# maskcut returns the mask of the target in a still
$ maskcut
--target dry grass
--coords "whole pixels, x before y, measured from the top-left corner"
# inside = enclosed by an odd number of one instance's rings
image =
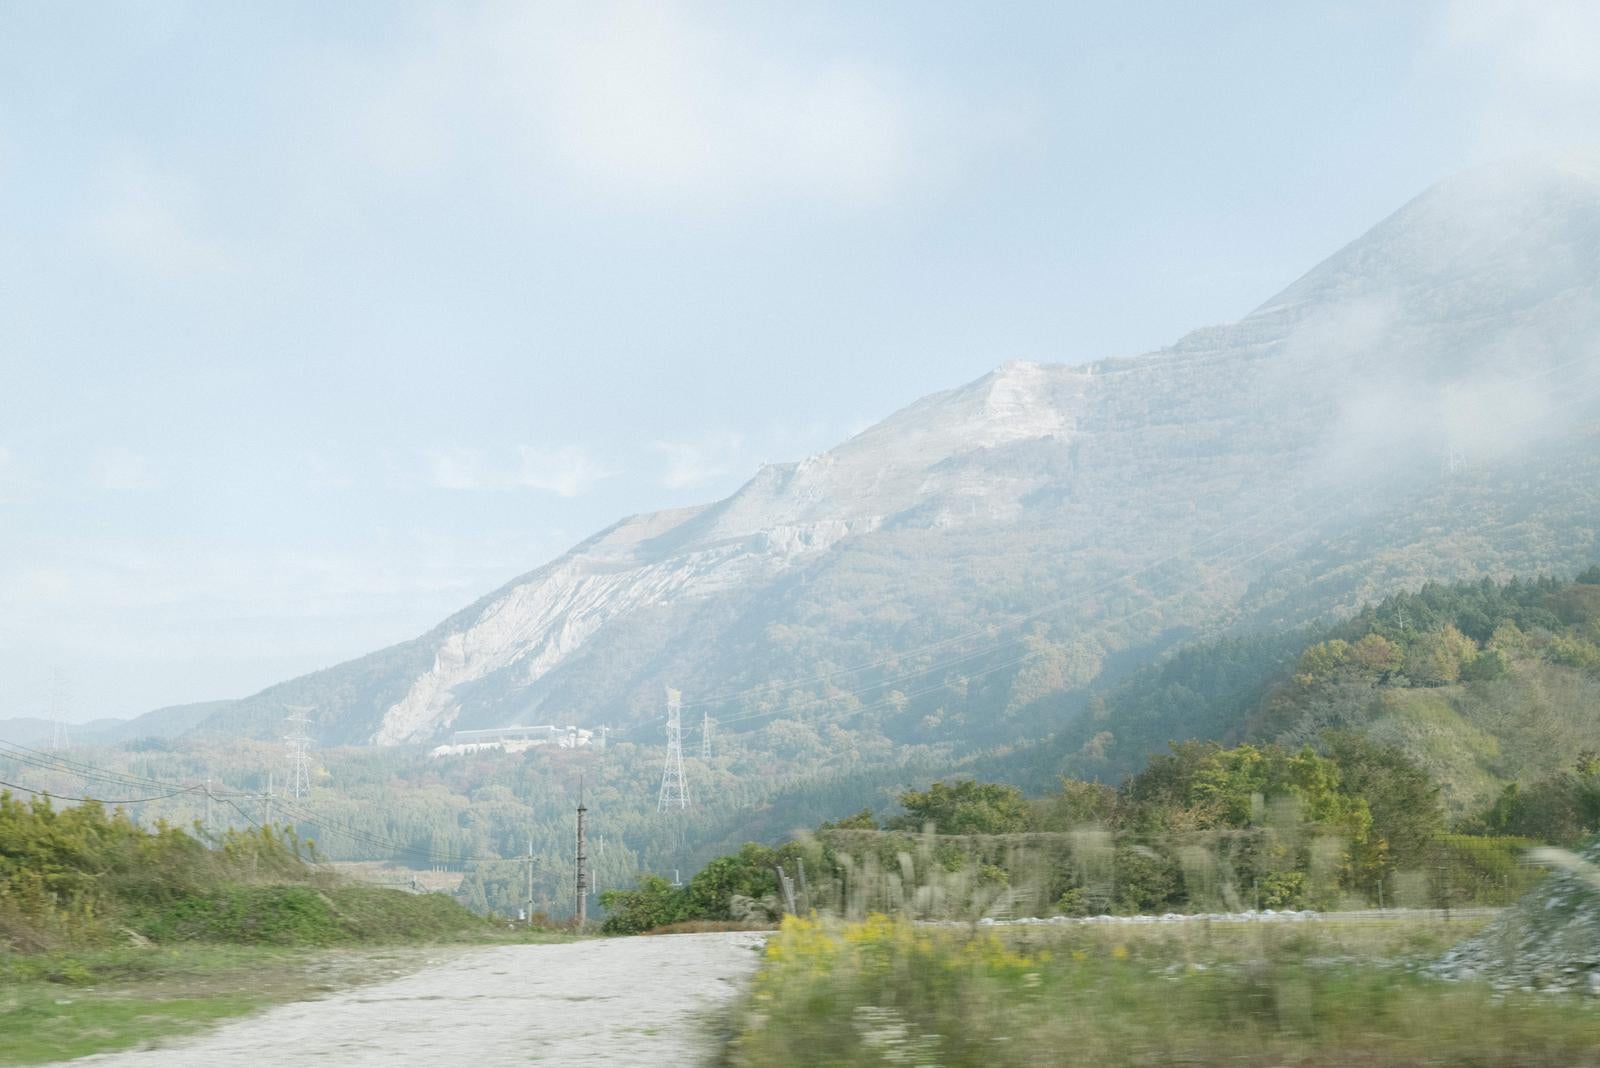
[[[725,1064],[1017,1066],[1219,1065],[1600,1066],[1600,1009],[1572,998],[1496,997],[1485,985],[1443,983],[1418,974],[1416,968],[1483,922],[1406,919],[1387,923],[1211,924],[990,929],[955,926],[934,929],[876,916],[859,923],[790,920],[769,944],[766,960],[733,1026]]]

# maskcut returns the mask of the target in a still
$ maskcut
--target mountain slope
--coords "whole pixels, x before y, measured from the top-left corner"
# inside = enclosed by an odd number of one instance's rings
[[[458,613],[418,639],[221,707],[200,728],[272,735],[291,705],[311,705],[323,743],[395,744],[430,740],[451,729],[521,722],[644,725],[655,716],[662,685],[678,686],[727,724],[758,725],[780,716],[876,718],[893,737],[967,741],[1033,729],[1067,707],[1049,698],[1095,679],[1124,651],[1164,646],[1201,628],[1309,619],[1424,580],[1574,567],[1593,556],[1600,506],[1594,412],[1600,377],[1600,173],[1586,163],[1546,163],[1465,174],[1429,190],[1238,323],[1196,331],[1160,353],[1075,367],[1011,363],[963,387],[923,398],[821,456],[764,467],[734,495],[712,505],[630,517]]]

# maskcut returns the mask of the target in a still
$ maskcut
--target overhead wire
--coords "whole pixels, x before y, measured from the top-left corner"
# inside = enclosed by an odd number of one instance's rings
[[[243,813],[236,801],[265,800],[268,795],[219,790],[205,785],[184,786],[162,780],[119,772],[11,742],[0,742],[0,756],[34,768],[114,785],[135,786],[154,789],[170,787],[166,792],[138,798],[111,799],[63,794],[17,785],[13,787],[33,794],[48,794],[59,799],[81,802],[96,801],[107,804],[134,804],[203,792]],[[275,796],[271,799],[281,809],[301,822],[361,844],[432,862],[451,863],[494,862],[505,858],[422,850],[392,838],[339,824],[304,807]]]
[[[47,790],[42,790],[0,780],[0,786],[22,791],[37,796],[43,796],[54,799],[86,803],[97,803],[107,805],[120,805],[135,804],[164,799],[195,791],[204,788],[192,787],[163,794],[140,798],[120,799],[109,799],[93,797],[63,795]]]

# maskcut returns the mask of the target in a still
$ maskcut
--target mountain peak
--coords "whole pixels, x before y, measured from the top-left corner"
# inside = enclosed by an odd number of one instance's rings
[[[1257,309],[1250,318],[1280,315],[1306,307],[1366,298],[1379,294],[1432,315],[1460,318],[1533,306],[1575,285],[1592,288],[1600,282],[1600,156],[1574,153],[1523,158],[1472,169],[1436,183]]]
[[[1589,553],[1600,513],[1589,449],[1491,469],[1516,449],[1519,462],[1573,423],[1574,366],[1592,366],[1600,327],[1600,169],[1580,160],[1485,168],[1436,184],[1240,322],[1199,330],[1160,352],[1079,366],[1008,360],[971,382],[919,399],[830,450],[797,462],[766,465],[733,495],[713,504],[631,517],[468,607],[416,641],[269,691],[216,717],[251,716],[277,730],[285,700],[326,708],[325,740],[389,743],[430,739],[449,728],[526,722],[627,723],[651,710],[663,683],[710,694],[811,675],[822,665],[890,660],[915,644],[1049,610],[1050,626],[1070,639],[1071,677],[1085,682],[1113,652],[1246,609],[1300,619],[1349,606],[1360,559],[1383,559],[1364,595],[1488,565],[1439,548],[1436,525],[1450,513],[1455,545],[1506,547],[1495,560],[1518,572],[1568,566]],[[1176,546],[1211,544],[1181,565],[1192,578],[1185,592],[1134,584],[1102,597],[1109,576],[1157,571]],[[1351,485],[1379,525],[1333,549],[1323,528]],[[1273,607],[1249,599],[1291,568],[1303,602]],[[1485,473],[1440,479],[1465,459]],[[1413,480],[1388,503],[1377,498],[1406,478]]]

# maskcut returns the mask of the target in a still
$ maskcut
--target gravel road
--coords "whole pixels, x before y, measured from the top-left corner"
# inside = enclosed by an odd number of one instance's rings
[[[258,1068],[264,1065],[372,1066],[465,1064],[474,1068],[533,1063],[556,1065],[692,1065],[704,1062],[711,1048],[707,1023],[715,1009],[737,992],[757,965],[761,934],[715,933],[610,939],[548,945],[494,947],[468,950],[402,978],[344,991],[317,1000],[284,1005],[192,1038],[173,1040],[157,1048],[94,1056],[70,1062],[72,1066]]]

